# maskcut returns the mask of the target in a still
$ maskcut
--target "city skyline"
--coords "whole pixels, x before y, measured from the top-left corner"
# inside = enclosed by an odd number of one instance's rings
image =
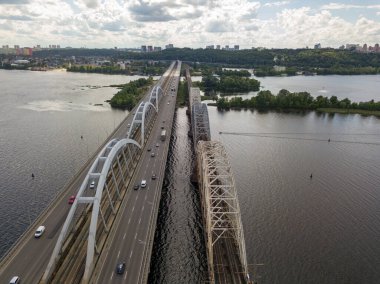
[[[338,47],[346,43],[374,44],[380,41],[380,6],[377,1],[327,1],[323,0],[313,1],[252,1],[245,0],[235,1],[179,0],[156,1],[86,0],[72,0],[51,2],[40,0],[0,0],[0,44],[12,46],[16,45],[33,47],[37,45],[48,46],[53,43],[62,46],[97,48],[128,47],[138,47],[142,45],[163,46],[172,42],[174,46],[198,48],[216,44],[233,46],[238,44],[242,50],[253,47],[280,48],[291,48],[312,47],[317,43],[321,43],[322,47]]]

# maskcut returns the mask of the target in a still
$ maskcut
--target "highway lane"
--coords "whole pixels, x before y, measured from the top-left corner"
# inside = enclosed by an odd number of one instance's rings
[[[1,263],[0,272],[0,283],[8,283],[12,276],[20,276],[24,283],[37,283],[42,276],[48,262],[57,240],[63,224],[70,208],[68,201],[69,197],[76,194],[89,169],[96,157],[98,153],[108,141],[112,139],[125,137],[128,130],[128,126],[132,121],[133,117],[132,113],[136,110],[137,106],[110,136],[89,161],[57,197],[57,199],[53,200],[48,211],[40,216],[24,234],[13,253]],[[46,231],[40,239],[34,239],[34,232],[39,225],[46,225]],[[150,90],[149,90],[143,100],[149,99]]]
[[[175,91],[173,93],[169,87],[168,94],[162,98],[157,119],[144,149],[132,186],[137,183],[141,183],[142,178],[147,180],[147,187],[134,191],[132,190],[127,198],[126,204],[122,213],[122,217],[102,267],[101,267],[97,283],[143,283],[146,279],[144,280],[143,276],[149,269],[150,249],[152,248],[147,245],[153,242],[156,220],[161,192],[161,188],[164,176],[170,134],[172,126],[176,100]],[[116,265],[121,262],[126,262],[126,268],[123,275],[116,274]],[[160,141],[161,127],[163,126],[167,131],[168,135],[165,142]],[[157,176],[156,180],[150,179],[154,172]],[[155,152],[155,157],[151,157],[151,152]],[[151,147],[150,153],[146,150]],[[157,142],[160,147],[155,147]],[[176,90],[178,86],[174,86]]]

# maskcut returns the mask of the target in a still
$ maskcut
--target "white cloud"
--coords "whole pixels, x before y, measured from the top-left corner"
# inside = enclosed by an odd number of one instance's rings
[[[349,9],[380,9],[380,5],[356,5],[352,4],[336,3],[328,3],[330,4],[323,5],[321,8],[321,9],[330,10]]]
[[[105,1],[75,0],[66,1],[62,0],[49,1],[39,0],[18,0],[16,5],[1,4],[11,0],[0,0],[0,33],[1,44],[19,44],[25,46],[57,44],[63,46],[86,47],[136,47],[144,44],[148,45],[163,46],[170,42],[177,46],[200,47],[211,44],[230,45],[238,44],[243,48],[249,48],[253,46],[286,47],[292,48],[310,46],[318,42],[325,46],[338,46],[348,42],[367,43],[380,41],[379,22],[362,15],[358,15],[347,20],[332,14],[332,10],[376,7],[380,5],[363,6],[365,5],[329,3],[318,10],[306,6],[285,10],[283,6],[297,1],[279,1],[262,4],[258,1],[242,0],[153,0],[109,0]],[[269,10],[274,14],[268,14],[268,9],[265,9],[265,18],[261,13],[263,7],[277,7]],[[379,17],[380,11],[376,12]]]
[[[269,7],[275,7],[282,6],[286,5],[290,3],[290,1],[280,1],[276,2],[272,2],[266,3],[262,6]]]

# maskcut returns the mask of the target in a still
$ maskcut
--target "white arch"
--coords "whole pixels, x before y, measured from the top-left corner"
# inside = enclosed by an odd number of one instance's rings
[[[149,101],[149,102],[153,103],[154,98],[155,100],[155,104],[157,111],[159,107],[158,108],[160,98],[163,96],[163,91],[160,85],[158,83],[152,90],[150,94]]]
[[[82,184],[81,185],[76,198],[69,212],[60,234],[49,262],[42,279],[42,283],[48,283],[50,276],[56,265],[64,241],[69,231],[70,224],[73,222],[74,215],[79,203],[92,203],[93,207],[90,226],[89,230],[87,252],[85,275],[89,276],[92,269],[93,255],[94,257],[95,240],[97,223],[102,195],[108,172],[115,157],[116,157],[120,150],[130,144],[134,145],[141,149],[141,147],[135,140],[129,139],[123,139],[119,141],[114,139],[109,141],[96,158],[89,170]],[[95,196],[93,197],[84,197],[84,191],[88,186],[90,179],[94,179],[95,175],[98,179]],[[100,161],[104,162],[100,172],[96,170]]]
[[[141,135],[142,141],[141,139],[141,144],[142,148],[144,146],[145,136],[145,118],[148,106],[151,106],[156,112],[157,114],[158,110],[151,102],[147,101],[149,102],[141,102],[136,112],[127,135],[128,140],[129,139],[133,139],[130,136],[136,125],[141,125]]]

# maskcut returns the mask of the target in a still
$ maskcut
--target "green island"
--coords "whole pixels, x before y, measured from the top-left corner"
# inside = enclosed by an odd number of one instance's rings
[[[203,91],[207,93],[213,93],[217,92],[226,93],[246,92],[253,91],[258,91],[260,88],[260,83],[258,80],[249,78],[251,75],[248,71],[244,70],[243,71],[223,70],[219,69],[214,72],[208,69],[204,69],[202,72],[202,82],[194,82],[193,85],[197,86]]]
[[[328,97],[320,96],[315,98],[307,92],[290,92],[282,88],[277,95],[273,95],[269,90],[260,91],[256,96],[244,100],[240,97],[234,97],[230,99],[224,97],[220,98],[214,103],[208,105],[215,105],[220,110],[248,108],[253,108],[261,110],[286,110],[290,111],[307,110],[314,110],[322,112],[337,113],[355,113],[359,114],[380,116],[380,101],[376,102],[373,100],[366,102],[352,102],[347,98],[340,100],[335,96]]]
[[[114,95],[109,102],[111,107],[124,109],[131,110],[139,101],[143,96],[148,89],[153,83],[153,78],[149,77],[148,79],[142,78],[130,82],[124,85],[122,85],[121,90]],[[120,87],[119,85],[115,85],[115,87]]]

